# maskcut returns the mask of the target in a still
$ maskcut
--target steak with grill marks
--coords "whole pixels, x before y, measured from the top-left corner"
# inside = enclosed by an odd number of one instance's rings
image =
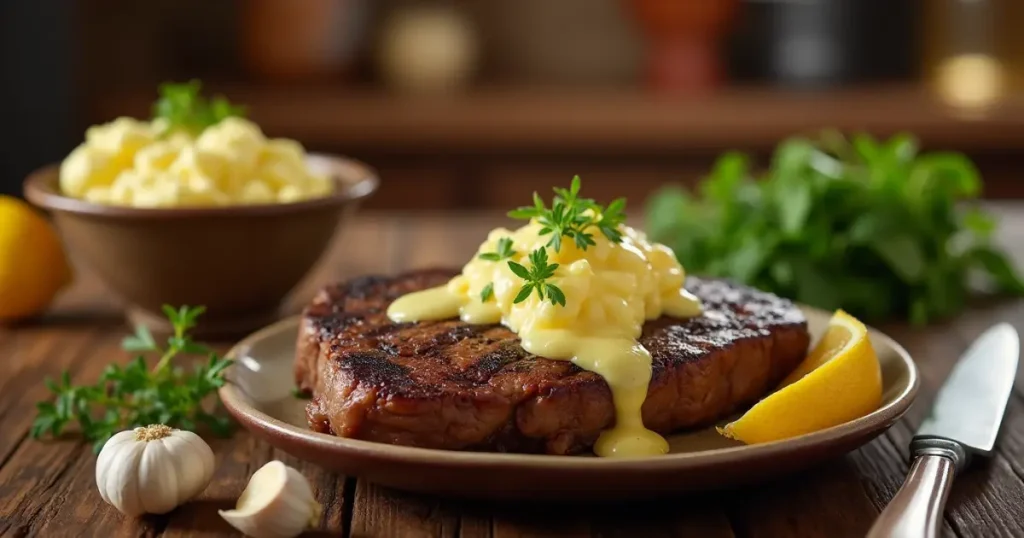
[[[306,412],[312,429],[339,436],[402,445],[444,449],[570,454],[587,450],[615,420],[611,392],[602,377],[567,362],[536,357],[522,349],[515,333],[500,325],[473,325],[458,321],[394,323],[385,315],[388,305],[403,294],[443,284],[457,273],[449,270],[423,270],[392,277],[368,276],[322,289],[304,312],[297,344],[295,371],[298,386],[313,393]],[[803,359],[810,341],[805,318],[794,304],[777,296],[728,282],[690,276],[685,286],[704,303],[704,315],[684,320],[665,317],[645,323],[640,341],[653,355],[653,374],[642,412],[645,426],[661,433],[712,423],[764,396]]]

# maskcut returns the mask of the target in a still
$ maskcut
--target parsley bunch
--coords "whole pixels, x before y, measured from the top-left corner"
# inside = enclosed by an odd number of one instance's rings
[[[160,98],[153,104],[153,117],[165,119],[168,123],[169,130],[183,130],[195,135],[229,117],[246,115],[244,107],[233,105],[223,96],[218,96],[209,101],[201,95],[201,81],[193,80],[186,83],[163,83],[159,88]]]
[[[647,208],[647,230],[654,239],[669,245],[689,272],[728,277],[828,310],[842,308],[866,319],[904,317],[919,325],[960,312],[970,292],[969,278],[982,275],[997,292],[1024,294],[1024,284],[1003,253],[990,244],[995,224],[991,216],[961,201],[978,196],[981,181],[972,163],[963,154],[946,152],[919,153],[916,141],[906,134],[880,141],[860,134],[849,139],[833,131],[816,140],[792,138],[779,145],[764,177],[754,181],[747,157],[736,152],[722,155],[695,195],[671,186],[651,198]]]
[[[219,356],[207,347],[192,340],[187,333],[205,309],[201,307],[175,309],[164,305],[164,311],[175,330],[162,348],[144,326],[137,327],[135,334],[124,339],[121,348],[131,352],[152,352],[160,355],[153,369],[148,368],[145,358],[141,354],[124,366],[109,364],[95,385],[72,386],[69,372],[64,372],[58,382],[46,379],[46,385],[54,395],[54,400],[37,403],[37,415],[30,431],[31,437],[58,436],[71,424],[77,424],[83,436],[94,443],[94,449],[98,451],[111,436],[121,430],[152,424],[160,424],[194,431],[201,423],[218,435],[228,435],[234,427],[227,417],[210,413],[203,408],[203,401],[225,383],[224,370],[233,362]],[[207,361],[199,364],[190,372],[172,365],[172,360],[182,354],[207,356]]]

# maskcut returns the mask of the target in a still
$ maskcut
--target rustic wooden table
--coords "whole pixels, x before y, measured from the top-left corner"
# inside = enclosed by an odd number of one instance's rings
[[[271,459],[280,459],[309,476],[325,509],[318,531],[323,535],[362,536],[676,536],[727,537],[862,536],[901,483],[907,470],[907,445],[936,390],[970,340],[996,321],[1008,321],[1024,333],[1024,300],[1010,300],[975,308],[954,320],[922,330],[895,323],[882,328],[910,350],[921,370],[922,386],[918,402],[903,420],[870,444],[842,458],[785,479],[730,491],[606,506],[463,502],[391,491],[354,478],[334,475],[279,451],[241,431],[228,440],[211,440],[218,462],[213,482],[200,498],[165,516],[129,519],[101,501],[94,484],[94,457],[88,444],[72,437],[49,442],[27,438],[35,402],[48,396],[42,380],[69,368],[76,383],[92,381],[109,361],[127,361],[118,344],[126,330],[115,303],[87,271],[80,271],[75,286],[60,298],[52,313],[41,320],[0,330],[0,532],[5,536],[237,536],[215,511],[233,505],[252,472]],[[503,222],[501,215],[402,215],[363,213],[345,230],[315,274],[294,294],[293,311],[323,282],[360,274],[434,265],[454,265],[470,256],[486,230]],[[1022,375],[1009,405],[1004,434],[992,459],[981,460],[956,480],[944,521],[945,536],[1024,536],[1024,379]],[[1019,266],[1024,262],[1024,205],[998,207],[1004,217],[1000,241],[1012,250]]]

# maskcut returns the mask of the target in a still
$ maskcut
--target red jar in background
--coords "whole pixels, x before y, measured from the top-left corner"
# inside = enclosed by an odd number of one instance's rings
[[[366,0],[248,0],[241,4],[241,53],[247,69],[254,74],[265,78],[289,80],[329,78],[344,74],[352,63],[358,48],[365,34],[367,4]]]
[[[720,49],[721,43],[735,15],[738,4],[737,0],[628,0],[647,38],[648,44],[646,67],[648,84],[657,90],[678,91],[701,91],[717,87],[724,79],[724,60]]]

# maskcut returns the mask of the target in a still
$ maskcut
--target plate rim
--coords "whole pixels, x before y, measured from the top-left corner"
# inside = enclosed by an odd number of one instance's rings
[[[557,468],[561,470],[610,471],[637,471],[678,470],[682,467],[709,466],[733,462],[740,453],[744,460],[761,460],[829,444],[874,431],[887,429],[906,413],[915,400],[920,387],[920,374],[912,357],[895,339],[868,325],[869,336],[879,339],[894,350],[907,368],[909,381],[895,399],[868,414],[842,424],[800,436],[758,444],[635,458],[568,457],[563,455],[462,451],[403,446],[335,436],[300,428],[269,415],[246,402],[243,390],[230,380],[218,389],[220,400],[231,415],[252,433],[259,435],[267,430],[294,443],[322,450],[344,451],[355,455],[402,462],[440,464],[450,468],[479,468],[484,465],[494,468],[520,468],[524,465],[540,468]],[[224,356],[236,360],[241,351],[269,334],[279,332],[289,325],[300,326],[302,315],[296,314],[277,321],[250,334],[232,346]],[[800,310],[827,317],[832,315],[824,310],[797,303]]]

